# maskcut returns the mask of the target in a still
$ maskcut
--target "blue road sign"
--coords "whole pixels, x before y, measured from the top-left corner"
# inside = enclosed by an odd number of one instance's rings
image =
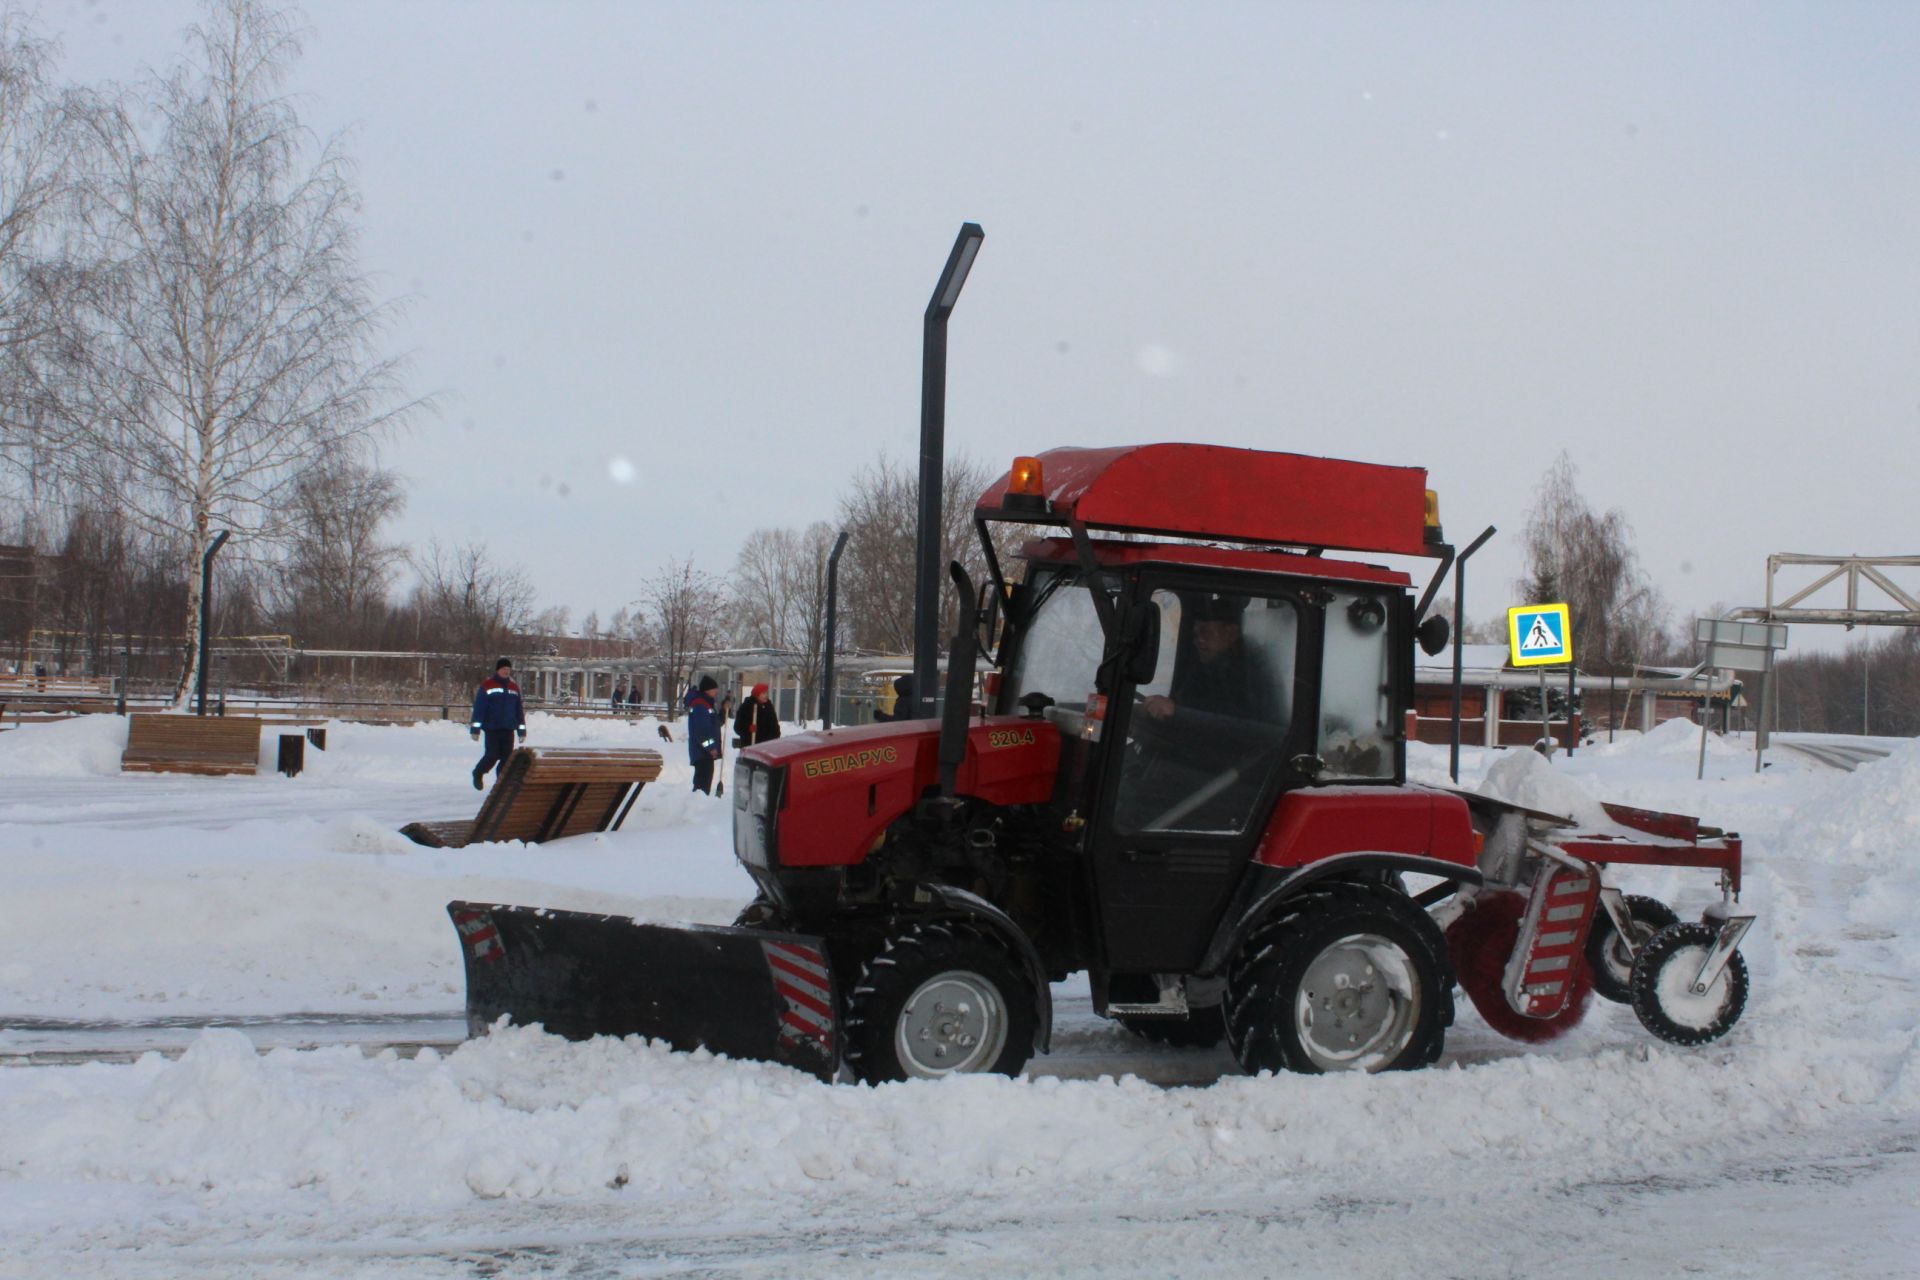
[[[1563,603],[1518,606],[1507,610],[1512,661],[1516,667],[1571,663],[1572,658],[1568,604]]]

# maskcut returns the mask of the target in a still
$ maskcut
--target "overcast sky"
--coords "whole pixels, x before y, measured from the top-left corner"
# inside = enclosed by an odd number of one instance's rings
[[[948,447],[994,463],[1056,445],[1191,440],[1426,466],[1454,542],[1500,527],[1473,563],[1468,612],[1484,618],[1513,603],[1520,533],[1536,484],[1564,447],[1592,504],[1626,512],[1646,566],[1679,613],[1760,599],[1768,552],[1920,553],[1913,446],[1920,410],[1920,6],[1901,4],[659,4],[325,0],[304,10],[312,30],[290,84],[315,131],[346,134],[364,198],[364,266],[404,308],[391,342],[414,353],[410,385],[440,405],[385,452],[412,484],[402,539],[483,540],[536,581],[541,602],[609,615],[670,555],[722,572],[751,528],[831,519],[847,473],[879,452],[916,456],[922,310],[960,223],[979,221],[988,237],[950,325]],[[30,6],[75,79],[123,78],[174,58],[196,7],[178,0],[43,0]]]

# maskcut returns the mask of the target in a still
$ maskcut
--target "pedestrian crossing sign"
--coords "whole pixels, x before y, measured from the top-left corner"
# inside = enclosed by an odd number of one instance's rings
[[[1516,667],[1528,667],[1573,662],[1568,605],[1563,602],[1512,607],[1508,612],[1512,664]]]

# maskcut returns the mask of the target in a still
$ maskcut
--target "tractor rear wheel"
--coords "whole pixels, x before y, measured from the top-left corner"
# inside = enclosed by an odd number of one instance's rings
[[[1679,922],[1676,913],[1660,900],[1645,896],[1629,895],[1623,900],[1631,928],[1631,938],[1624,941],[1605,910],[1598,911],[1586,944],[1586,956],[1595,992],[1614,1003],[1629,1003],[1631,999],[1630,985],[1635,956],[1659,930]]]
[[[1134,1016],[1122,1016],[1116,1020],[1142,1039],[1178,1048],[1207,1048],[1217,1045],[1227,1033],[1223,1006],[1190,1009],[1187,1018]]]
[[[1245,943],[1229,973],[1226,1008],[1228,1041],[1245,1071],[1287,1070],[1310,1073],[1407,1069],[1427,1065],[1439,1056],[1452,1009],[1443,940],[1424,912],[1392,891],[1361,886],[1340,886],[1304,893]]]
[[[914,924],[888,938],[878,954],[868,961],[846,1001],[846,1060],[858,1078],[869,1083],[985,1072],[1017,1076],[1032,1053],[1037,1021],[1035,994],[1017,959],[999,941],[964,923],[944,921]]]

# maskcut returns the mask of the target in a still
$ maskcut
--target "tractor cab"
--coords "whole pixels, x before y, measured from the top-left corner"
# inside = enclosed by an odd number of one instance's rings
[[[1012,596],[994,712],[1035,716],[1058,727],[1061,758],[1050,806],[1062,831],[1079,831],[1100,888],[1102,952],[1114,969],[1186,973],[1198,965],[1214,924],[1241,881],[1282,792],[1320,784],[1393,785],[1405,779],[1404,711],[1410,696],[1412,627],[1406,575],[1285,552],[1235,553],[1179,546],[1096,542],[1093,575],[1078,567],[1066,540],[1046,540],[1023,549],[1029,572]],[[1108,593],[1122,644],[1111,657],[1094,599]]]
[[[1057,727],[1061,746],[1049,824],[1076,835],[1092,878],[1098,968],[1118,974],[1189,974],[1201,969],[1235,894],[1244,887],[1283,794],[1313,787],[1393,787],[1405,782],[1404,711],[1411,703],[1416,613],[1406,572],[1324,555],[1338,544],[1432,556],[1444,554],[1423,474],[1409,469],[1207,446],[1158,445],[1116,450],[1059,450],[1017,463],[977,509],[983,541],[994,520],[1065,524],[1069,535],[1027,541],[1018,552],[1025,573],[999,587],[1007,602],[989,711],[1038,718]],[[1222,502],[1199,499],[1225,476],[1242,490]],[[1089,520],[1130,539],[1092,536]],[[1142,541],[1160,533],[1183,541]]]

